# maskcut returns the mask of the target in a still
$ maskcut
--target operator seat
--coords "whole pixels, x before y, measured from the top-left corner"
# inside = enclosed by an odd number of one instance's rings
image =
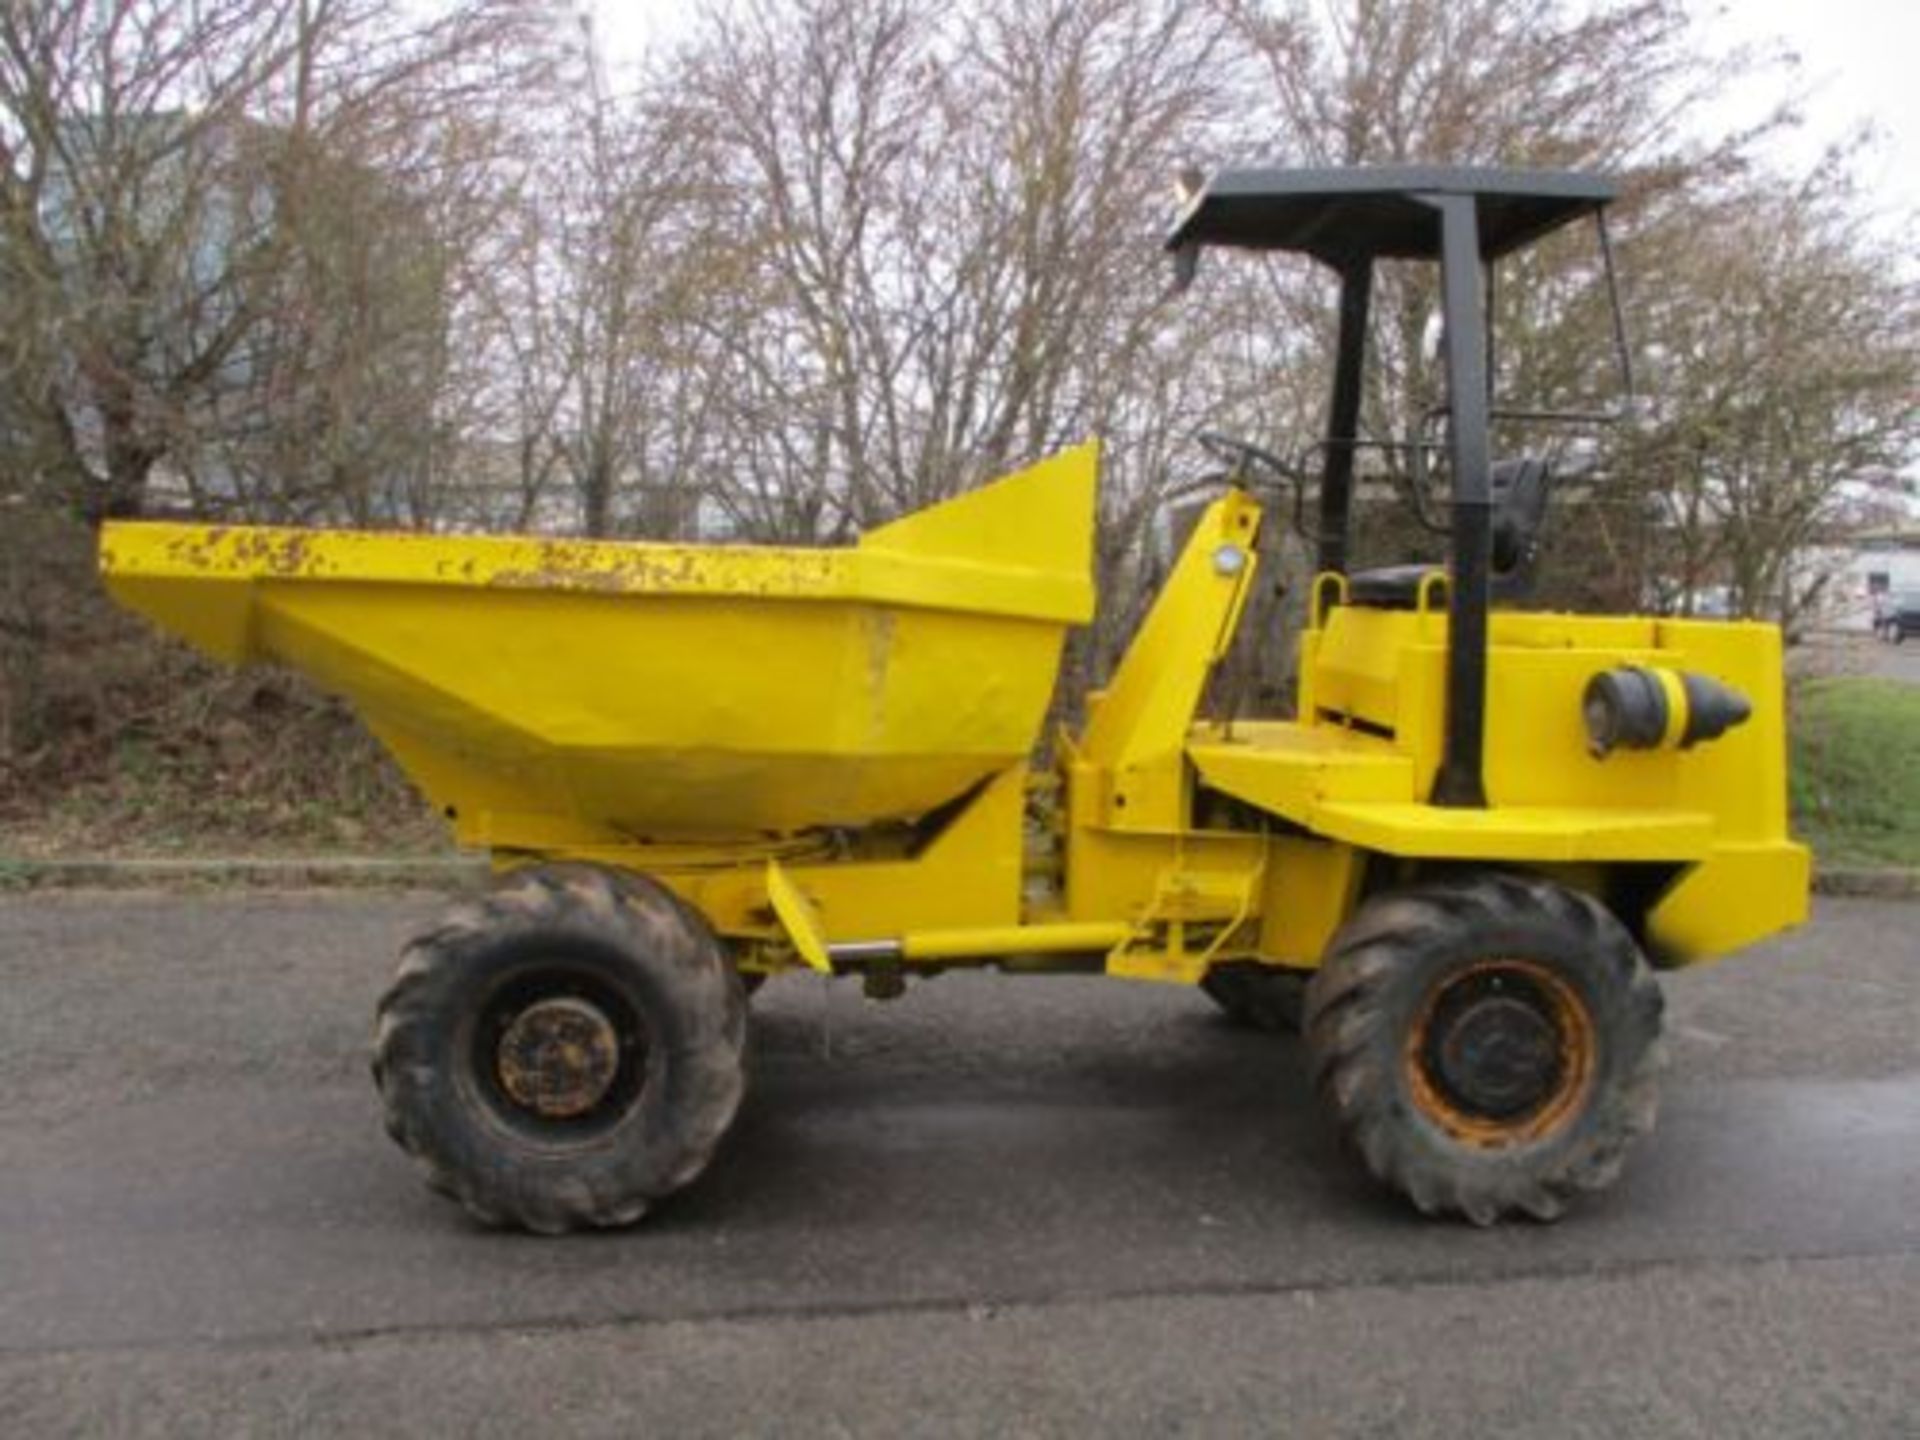
[[[1522,600],[1531,592],[1540,528],[1545,516],[1551,472],[1548,462],[1541,457],[1527,456],[1494,462],[1488,479],[1493,506],[1490,584],[1491,598],[1495,603]],[[1373,608],[1410,609],[1416,606],[1421,584],[1430,575],[1442,576],[1434,598],[1444,597],[1446,578],[1444,568],[1425,562],[1367,569],[1350,575],[1347,594],[1351,604]]]

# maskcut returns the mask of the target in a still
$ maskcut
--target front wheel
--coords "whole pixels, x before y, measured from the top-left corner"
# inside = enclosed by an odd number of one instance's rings
[[[1457,1214],[1483,1226],[1515,1213],[1555,1220],[1578,1193],[1602,1190],[1618,1176],[1628,1146],[1654,1122],[1662,1005],[1658,985],[1624,926],[1593,899],[1537,878],[1494,873],[1462,882],[1430,884],[1370,900],[1338,934],[1307,992],[1306,1035],[1314,1080],[1344,1137],[1372,1174],[1430,1214]]]
[[[393,985],[380,1002],[373,1067],[390,1135],[425,1168],[428,1183],[483,1221],[546,1233],[628,1224],[703,1171],[735,1115],[744,1087],[745,996],[739,973],[701,920],[662,887],[638,877],[582,865],[549,865],[516,872],[477,904],[464,905],[407,947]]]

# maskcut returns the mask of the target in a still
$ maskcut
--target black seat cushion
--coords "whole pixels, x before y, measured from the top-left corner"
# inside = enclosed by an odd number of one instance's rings
[[[1545,460],[1530,456],[1496,462],[1490,469],[1492,544],[1491,598],[1496,602],[1523,599],[1530,591],[1537,546],[1537,535],[1546,510],[1550,472]],[[1436,604],[1445,600],[1444,568],[1428,562],[1367,569],[1349,576],[1349,603],[1373,608],[1410,609],[1415,606],[1422,581],[1429,574],[1440,574],[1444,580],[1431,597]]]
[[[1427,575],[1442,576],[1441,584],[1434,589],[1432,599],[1436,604],[1445,600],[1445,573],[1441,566],[1425,563],[1413,563],[1370,569],[1349,576],[1349,603],[1372,608],[1395,609],[1412,609],[1416,605],[1420,586]]]

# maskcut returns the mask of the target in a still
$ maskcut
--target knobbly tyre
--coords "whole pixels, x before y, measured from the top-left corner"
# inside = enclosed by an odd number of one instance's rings
[[[782,971],[859,974],[876,997],[942,968],[996,964],[1194,985],[1250,1024],[1303,1028],[1318,1095],[1364,1167],[1430,1214],[1551,1217],[1612,1180],[1655,1112],[1662,1004],[1655,972],[1711,960],[1803,920],[1809,857],[1787,834],[1780,634],[1763,624],[1544,613],[1524,608],[1552,476],[1537,457],[1491,458],[1490,422],[1581,420],[1490,405],[1483,268],[1580,219],[1602,226],[1609,185],[1586,175],[1394,169],[1224,172],[1191,192],[1168,243],[1184,280],[1207,247],[1309,253],[1339,276],[1339,332],[1327,434],[1296,462],[1223,435],[1202,437],[1229,470],[1109,683],[1039,769],[1031,759],[1067,630],[1090,619],[1097,451],[1086,445],[829,550],[356,533],[145,523],[106,526],[101,568],[118,598],[217,658],[288,662],[349,699],[464,843],[491,852],[498,883],[415,938],[379,1008],[374,1068],[390,1131],[436,1187],[486,1221],[544,1232],[627,1224],[702,1172],[742,1101],[748,991]],[[1349,557],[1359,413],[1372,277],[1385,259],[1440,267],[1449,404],[1398,447],[1417,510],[1449,539],[1446,565],[1356,570]],[[1256,581],[1262,490],[1286,490],[1317,517],[1310,603],[1298,645],[1295,719],[1207,714],[1203,699]],[[1031,805],[1052,817],[1044,838],[1025,823]]]

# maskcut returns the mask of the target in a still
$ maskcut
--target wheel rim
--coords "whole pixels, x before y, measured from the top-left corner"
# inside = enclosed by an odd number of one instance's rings
[[[1596,1055],[1595,1028],[1586,1004],[1566,981],[1535,961],[1504,958],[1477,963],[1443,979],[1430,991],[1409,1033],[1404,1059],[1410,1093],[1418,1110],[1454,1138],[1480,1148],[1502,1148],[1539,1141],[1560,1129],[1581,1109],[1592,1087]]]
[[[536,1001],[512,1016],[496,1046],[495,1071],[505,1093],[519,1107],[545,1119],[573,1119],[589,1112],[604,1099],[616,1076],[619,1062],[619,1037],[613,1024],[598,1006],[576,996],[562,995]]]
[[[591,968],[557,961],[525,968],[498,985],[479,1010],[468,1050],[470,1071],[489,1110],[504,1124],[530,1139],[561,1144],[591,1139],[616,1125],[635,1108],[648,1081],[648,1036],[643,1016],[632,999]]]

